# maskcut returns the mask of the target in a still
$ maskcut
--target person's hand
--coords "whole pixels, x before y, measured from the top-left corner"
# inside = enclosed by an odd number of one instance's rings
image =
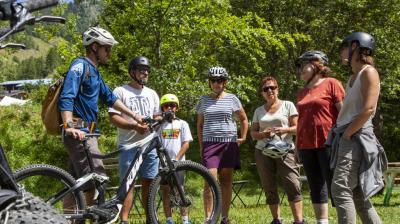
[[[142,124],[145,122],[143,120],[145,117],[141,115],[137,114],[135,118],[134,118],[138,123]]]
[[[273,129],[269,128],[265,129],[265,130],[261,132],[264,138],[269,138],[274,135]]]
[[[137,124],[134,129],[134,130],[143,135],[144,134],[149,130],[149,128],[147,124],[141,124],[137,123]]]
[[[66,135],[72,136],[75,139],[79,139],[81,142],[85,137],[85,132],[82,131],[78,129],[72,128],[66,128],[65,131]]]
[[[237,141],[237,143],[239,146],[243,144],[246,140],[245,138],[238,138]]]
[[[295,149],[295,155],[294,159],[296,163],[301,164],[302,164],[302,161],[299,155],[298,150]]]
[[[284,127],[274,127],[273,130],[274,133],[280,135],[281,135],[288,132],[288,128]]]
[[[344,138],[346,140],[351,140],[351,135],[349,134],[345,131],[342,136],[342,138]]]

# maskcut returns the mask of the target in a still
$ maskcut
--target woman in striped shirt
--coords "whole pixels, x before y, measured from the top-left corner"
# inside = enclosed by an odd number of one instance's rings
[[[232,193],[233,170],[240,168],[239,146],[245,141],[248,128],[248,123],[246,114],[242,106],[240,101],[234,94],[226,93],[225,89],[227,85],[229,76],[225,69],[221,67],[213,67],[209,69],[209,84],[212,91],[208,94],[202,96],[196,108],[197,114],[197,130],[200,147],[200,154],[202,158],[203,165],[207,167],[214,177],[219,179],[222,193],[222,219],[221,224],[229,223],[228,216]],[[212,205],[211,195],[209,186],[205,185],[204,190],[204,200],[206,217],[210,216]],[[240,137],[237,133],[237,126],[234,119],[234,115],[238,116],[240,123]]]

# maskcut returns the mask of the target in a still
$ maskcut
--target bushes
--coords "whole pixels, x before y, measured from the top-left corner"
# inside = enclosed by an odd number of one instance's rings
[[[51,164],[65,168],[66,166],[65,162],[67,155],[61,142],[59,137],[53,136],[49,136],[46,134],[40,118],[40,105],[36,104],[27,104],[23,106],[0,107],[0,141],[11,164],[13,170],[20,167],[35,163],[46,163]]]

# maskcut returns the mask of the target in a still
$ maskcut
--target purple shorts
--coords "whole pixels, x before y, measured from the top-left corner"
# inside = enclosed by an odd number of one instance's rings
[[[203,142],[203,146],[202,161],[204,166],[208,168],[229,168],[240,169],[240,160],[239,147],[237,142]]]

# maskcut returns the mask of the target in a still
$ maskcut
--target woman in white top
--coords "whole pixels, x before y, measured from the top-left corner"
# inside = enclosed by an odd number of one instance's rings
[[[362,223],[381,223],[379,216],[373,206],[368,199],[364,190],[360,184],[361,182],[359,174],[366,155],[363,146],[362,139],[358,136],[368,134],[368,137],[376,139],[373,133],[372,119],[375,113],[380,90],[380,79],[377,70],[375,69],[372,56],[375,45],[374,39],[371,35],[361,32],[356,32],[347,36],[342,42],[340,49],[340,57],[342,64],[351,67],[351,74],[346,87],[346,92],[342,108],[338,116],[337,123],[337,130],[341,129],[344,131],[341,135],[338,148],[337,159],[332,182],[332,194],[336,207],[339,223],[356,224],[356,213],[360,216]]]
[[[256,164],[262,186],[267,198],[267,202],[273,218],[271,224],[281,224],[282,220],[280,214],[280,200],[278,192],[278,179],[282,184],[282,186],[287,194],[290,207],[291,208],[295,224],[304,224],[302,214],[302,199],[298,166],[295,161],[293,137],[296,133],[296,129],[298,117],[298,113],[293,103],[289,101],[283,101],[278,98],[279,88],[276,79],[270,76],[262,78],[260,85],[261,93],[266,103],[257,108],[254,113],[251,131],[251,135],[253,139],[257,140],[255,155]]]

